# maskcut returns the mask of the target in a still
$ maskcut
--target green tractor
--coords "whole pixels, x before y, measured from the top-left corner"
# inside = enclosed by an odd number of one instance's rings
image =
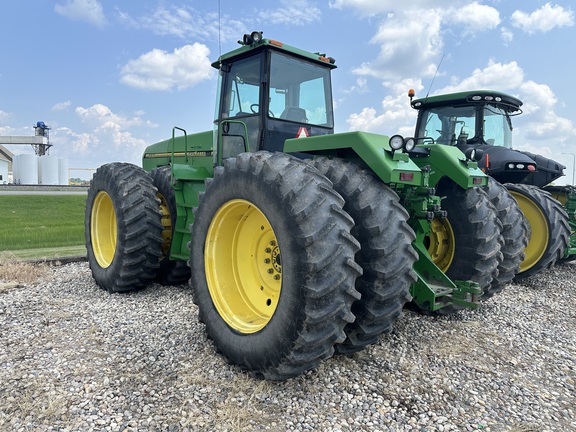
[[[409,95],[412,107],[418,111],[415,135],[417,141],[455,146],[464,152],[476,151],[480,168],[496,182],[502,183],[514,197],[528,221],[531,233],[529,242],[525,250],[525,257],[515,278],[519,279],[537,274],[558,262],[575,259],[576,255],[576,189],[572,186],[549,186],[552,182],[563,175],[564,165],[543,156],[524,151],[512,149],[512,117],[522,113],[520,100],[502,92],[483,90],[471,91],[414,99],[414,91],[410,90]]]
[[[452,147],[420,144],[398,135],[390,137],[360,132],[334,134],[331,76],[336,61],[320,53],[311,53],[262,36],[261,31],[245,35],[239,48],[223,55],[212,65],[220,72],[213,130],[191,134],[175,126],[170,139],[148,146],[143,156],[143,168],[121,162],[101,166],[92,179],[87,200],[85,225],[88,260],[96,284],[112,293],[132,291],[153,283],[170,284],[189,283],[208,335],[228,361],[262,377],[277,380],[296,376],[336,353],[357,352],[390,330],[408,301],[424,312],[447,313],[477,306],[480,299],[490,296],[511,280],[518,268],[519,256],[507,257],[500,250],[504,245],[503,224],[485,189],[488,179],[472,156]],[[448,216],[443,204],[448,202],[455,217]]]

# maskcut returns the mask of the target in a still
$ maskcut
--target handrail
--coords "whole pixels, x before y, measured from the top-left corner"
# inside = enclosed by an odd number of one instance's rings
[[[170,170],[171,174],[170,181],[171,186],[174,187],[174,164],[175,142],[175,131],[178,130],[183,132],[185,140],[185,147],[184,151],[186,163],[188,164],[188,158],[187,133],[185,129],[175,126],[174,126],[172,130],[171,147],[171,151]]]
[[[249,152],[249,145],[247,128],[246,124],[242,121],[238,120],[223,120],[218,128],[218,132],[217,155],[217,165],[220,166],[222,165],[222,146],[223,128],[224,124],[229,124],[234,123],[243,125],[244,131],[244,142],[245,152]]]

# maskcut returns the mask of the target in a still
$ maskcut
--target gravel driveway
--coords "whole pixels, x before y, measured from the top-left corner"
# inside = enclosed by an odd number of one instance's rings
[[[350,357],[338,356],[323,362],[320,368],[283,383],[256,380],[227,363],[215,351],[197,318],[197,311],[186,286],[170,287],[152,286],[143,291],[126,295],[110,295],[95,286],[86,263],[76,263],[54,268],[42,283],[0,290],[0,430],[5,431],[387,431],[576,431],[576,288],[576,264],[566,264],[510,287],[475,310],[448,317],[429,317],[407,312],[398,322],[393,333],[382,337],[379,343]]]

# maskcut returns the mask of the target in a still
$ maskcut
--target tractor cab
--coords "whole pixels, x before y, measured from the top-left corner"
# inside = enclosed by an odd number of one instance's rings
[[[283,151],[285,139],[332,134],[334,129],[330,71],[335,68],[334,60],[319,53],[313,55],[275,40],[264,39],[261,32],[254,32],[249,35],[245,35],[240,48],[220,57],[212,66],[219,70],[219,79],[214,126],[214,140],[220,160],[247,151],[254,152],[260,150]]]
[[[409,92],[412,108],[419,110],[415,135],[418,143],[435,143],[458,147],[465,154],[472,149],[478,154],[482,155],[478,163],[482,170],[502,183],[522,183],[543,186],[562,176],[564,166],[550,159],[527,152],[512,150],[512,117],[521,114],[522,101],[514,97],[501,92],[482,90],[448,94],[413,100],[413,90]]]

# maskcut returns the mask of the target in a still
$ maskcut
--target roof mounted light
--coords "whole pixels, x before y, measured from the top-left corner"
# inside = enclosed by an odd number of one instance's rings
[[[254,31],[250,34],[244,34],[243,39],[243,45],[251,45],[256,44],[262,41],[263,36],[263,32],[261,31]]]

